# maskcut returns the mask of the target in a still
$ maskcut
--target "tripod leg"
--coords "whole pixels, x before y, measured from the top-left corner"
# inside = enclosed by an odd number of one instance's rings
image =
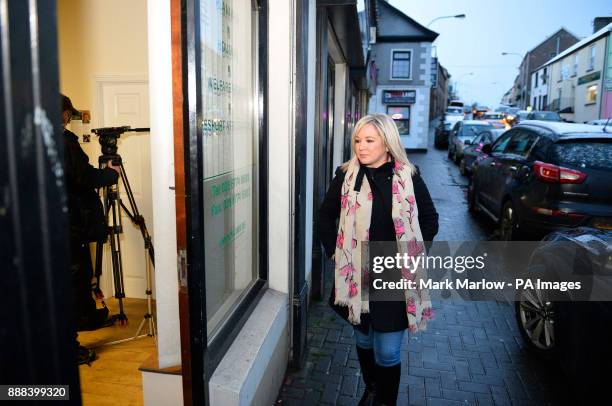
[[[125,296],[123,285],[123,276],[121,264],[119,232],[120,234],[120,226],[117,226],[120,221],[117,217],[121,213],[118,213],[118,206],[113,197],[111,197],[110,204],[110,210],[112,217],[112,225],[110,235],[110,240],[112,261],[113,273],[115,288],[115,296],[119,302],[119,312],[118,319],[120,324],[123,325],[127,324],[127,317],[124,312],[123,305],[123,299]],[[111,193],[118,193],[116,190]]]
[[[96,241],[95,264],[95,268],[94,275],[96,279],[96,285],[94,289],[94,293],[97,299],[102,299],[104,296],[101,290],[100,285],[100,279],[102,271],[102,266],[103,244],[102,240],[97,242]]]
[[[155,261],[154,248],[143,217],[140,213],[137,206],[136,201],[131,188],[128,177],[122,162],[121,161],[120,168],[121,178],[125,187],[125,190],[131,210],[131,212],[121,203],[121,205],[125,211],[129,214],[132,220],[138,225],[143,238],[145,250],[148,250],[150,262],[155,266]]]

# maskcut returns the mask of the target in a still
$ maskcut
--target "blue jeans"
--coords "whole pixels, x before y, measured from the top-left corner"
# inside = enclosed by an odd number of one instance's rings
[[[384,367],[390,367],[401,363],[400,352],[405,330],[390,332],[378,332],[373,330],[370,325],[369,332],[367,335],[363,333],[356,328],[354,328],[356,344],[359,348],[366,349],[373,349],[376,363],[377,364]]]

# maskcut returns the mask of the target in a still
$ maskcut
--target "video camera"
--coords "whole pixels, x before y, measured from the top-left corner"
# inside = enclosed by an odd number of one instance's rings
[[[149,132],[151,128],[135,128],[133,129],[129,126],[122,126],[120,127],[106,127],[102,128],[92,129],[91,132],[96,134],[99,138],[99,142],[101,146],[101,150],[103,155],[117,155],[118,146],[117,143],[118,138],[125,132]]]

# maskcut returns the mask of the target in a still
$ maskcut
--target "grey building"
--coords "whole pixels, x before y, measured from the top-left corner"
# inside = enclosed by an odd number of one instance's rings
[[[449,101],[449,81],[451,76],[446,68],[445,68],[439,63],[438,58],[432,58],[432,81],[430,101],[430,121],[437,117],[441,117],[445,111]]]
[[[512,104],[525,109],[530,105],[531,97],[531,76],[534,71],[543,64],[579,41],[578,38],[564,28],[561,28],[525,54],[519,68],[519,73],[515,79],[513,93]]]
[[[367,0],[365,4],[362,32],[364,41],[368,46],[367,67],[368,89],[371,94],[368,111],[389,114],[395,119],[403,144],[406,149],[426,149],[427,145],[432,77],[432,43],[439,34],[428,29],[383,0]]]

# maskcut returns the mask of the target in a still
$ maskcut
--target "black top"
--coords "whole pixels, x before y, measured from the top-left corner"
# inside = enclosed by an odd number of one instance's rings
[[[99,199],[95,189],[100,187],[114,185],[118,180],[118,173],[111,168],[98,169],[89,164],[89,157],[82,149],[75,134],[64,129],[64,168],[67,185],[71,238],[78,238],[83,231],[82,217],[79,211],[84,203],[83,202],[88,200]]]
[[[356,180],[355,189],[359,191],[363,175],[367,177],[373,196],[370,230],[370,241],[395,241],[396,237],[392,217],[392,193],[391,189],[394,161],[390,161],[377,168],[361,167]],[[344,180],[345,172],[338,168],[319,211],[319,222],[318,227],[319,237],[329,258],[334,255],[338,228],[337,222],[341,209],[340,197],[342,184]],[[358,327],[362,332],[367,332],[370,322],[374,330],[382,332],[399,331],[407,328],[406,306],[404,301],[385,302],[381,301],[370,301],[370,313],[361,315],[361,323]],[[418,221],[424,241],[432,241],[438,231],[438,215],[426,186],[419,173],[418,169],[412,178],[415,198],[418,210]]]

